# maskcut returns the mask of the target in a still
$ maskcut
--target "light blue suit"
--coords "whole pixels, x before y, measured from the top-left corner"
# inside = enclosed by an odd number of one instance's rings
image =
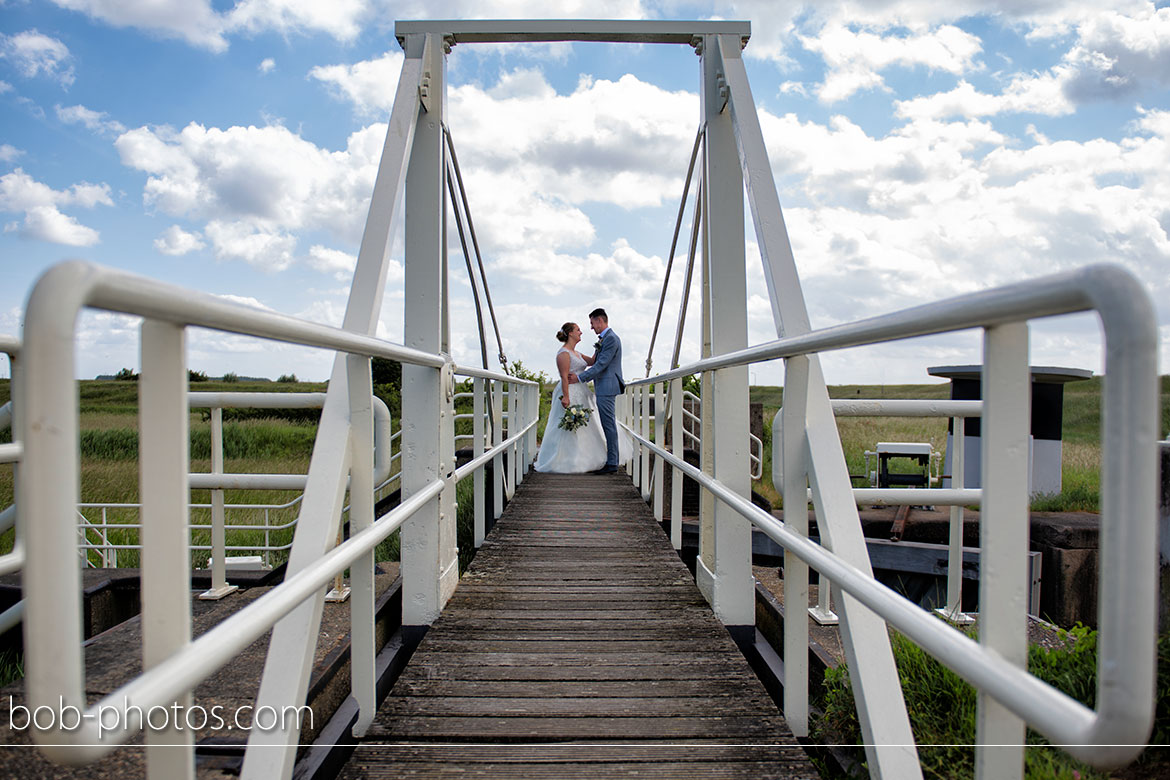
[[[611,328],[607,328],[600,336],[601,348],[592,366],[580,372],[577,378],[582,382],[593,381],[601,424],[605,435],[607,446],[606,467],[617,467],[619,460],[619,442],[615,411],[615,396],[624,392],[625,385],[621,365],[622,348],[620,340]]]

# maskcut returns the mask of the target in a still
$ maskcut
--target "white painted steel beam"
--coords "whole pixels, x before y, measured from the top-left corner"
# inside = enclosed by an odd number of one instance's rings
[[[421,41],[419,53],[404,60],[368,213],[343,324],[344,331],[374,337],[386,280],[391,231],[408,159],[414,143],[419,112],[419,88],[425,68],[422,59],[426,48]],[[285,575],[295,575],[330,550],[335,544],[351,456],[350,404],[346,358],[340,353],[335,359],[312,457],[302,506]],[[305,702],[324,598],[323,591],[297,607],[274,627],[256,706],[272,706],[278,711],[287,706],[299,706]],[[254,729],[250,734],[242,772],[243,780],[266,780],[291,777],[302,724],[289,718],[278,729],[267,730]]]
[[[451,20],[397,21],[394,34],[401,40],[411,34],[433,34],[442,36],[449,44],[575,41],[622,43],[658,43],[691,44],[697,35],[732,35],[739,45],[745,44],[751,33],[750,23],[745,21],[667,21],[645,20],[592,20],[570,19],[540,20],[520,19],[516,20]]]
[[[722,72],[724,59],[740,56],[739,39],[707,35],[702,40],[700,101],[703,121],[706,125],[703,167],[705,232],[703,245],[706,294],[703,303],[711,329],[711,355],[739,350],[747,346],[746,291],[743,185],[732,118],[723,108],[727,101]],[[715,371],[710,377],[710,396],[704,387],[704,451],[713,454],[713,477],[744,496],[750,496],[750,471],[748,459],[748,368],[740,366]],[[720,501],[713,506],[712,557],[704,555],[712,574],[711,602],[717,616],[728,626],[753,626],[755,622],[754,589],[750,568],[751,546],[751,525]]]
[[[444,107],[445,61],[442,41],[434,33],[410,35],[406,40],[406,61],[418,63],[429,94],[438,98],[430,101],[430,109],[420,108],[414,118],[416,126],[406,179],[405,224],[405,344],[424,351],[441,352],[447,303],[444,297],[445,237],[445,164],[442,126]],[[448,367],[441,371],[404,364],[402,373],[403,439],[403,494],[404,499],[454,470],[453,463],[444,463],[446,432],[453,436],[452,377]],[[407,521],[402,529],[403,626],[428,627],[437,617],[454,587],[458,569],[450,571],[448,547],[453,545],[453,488]]]
[[[743,176],[747,189],[778,336],[804,334],[811,328],[754,102],[739,48],[726,38],[718,38],[717,45]],[[884,780],[922,777],[884,621],[847,593],[841,597],[842,633],[871,774]],[[806,418],[808,470],[823,539],[831,550],[865,573],[871,569],[839,437],[818,356],[809,357]]]

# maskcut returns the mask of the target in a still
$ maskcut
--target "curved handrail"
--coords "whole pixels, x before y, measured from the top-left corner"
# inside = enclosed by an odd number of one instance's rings
[[[39,278],[28,299],[18,387],[37,387],[37,393],[21,394],[27,437],[22,468],[18,476],[20,490],[19,517],[37,520],[20,524],[26,535],[26,607],[28,615],[53,615],[58,630],[52,633],[26,629],[26,688],[31,706],[66,704],[85,708],[84,673],[79,657],[81,640],[80,570],[71,555],[61,554],[75,544],[77,491],[80,471],[77,443],[79,425],[73,380],[74,330],[80,312],[85,306],[141,316],[183,327],[196,326],[372,357],[381,357],[439,369],[449,365],[444,357],[345,330],[252,308],[136,275],[71,260],[52,267]],[[72,749],[66,746],[84,744],[95,736],[87,729],[71,732],[35,730],[34,738],[52,758],[69,763],[88,760],[109,748]]]
[[[1157,527],[1155,439],[1157,434],[1156,324],[1151,299],[1134,276],[1119,266],[1097,265],[786,338],[702,360],[630,385],[652,384],[702,371],[965,329],[987,327],[1074,312],[1093,311],[1099,315],[1105,335],[1106,380],[1104,388],[1100,587],[1100,628],[1097,710],[1089,709],[949,627],[825,549],[813,543],[713,479],[629,429],[640,443],[692,478],[785,547],[905,633],[957,673],[983,690],[1075,757],[1097,766],[1115,766],[1133,759],[1140,752],[1152,726],[1155,665],[1153,613],[1156,590]]]

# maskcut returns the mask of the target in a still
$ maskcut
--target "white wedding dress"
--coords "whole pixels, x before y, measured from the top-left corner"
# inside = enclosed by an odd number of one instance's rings
[[[583,473],[602,468],[606,463],[607,448],[594,394],[587,383],[576,383],[569,385],[569,395],[570,405],[578,405],[592,410],[588,424],[571,431],[560,428],[559,423],[566,409],[562,405],[562,382],[558,379],[554,389],[549,414],[535,467],[537,472],[562,473]],[[632,441],[619,427],[619,461],[625,464],[632,456]],[[569,372],[578,374],[588,366],[585,360],[572,351],[562,348],[557,352],[568,352],[570,360]]]

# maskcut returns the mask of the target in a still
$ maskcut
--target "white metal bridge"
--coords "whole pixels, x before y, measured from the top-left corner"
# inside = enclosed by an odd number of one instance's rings
[[[889,780],[922,776],[887,632],[895,626],[978,689],[977,777],[1021,778],[1026,728],[1030,727],[1091,765],[1116,767],[1138,755],[1149,734],[1154,712],[1158,415],[1155,322],[1149,297],[1131,275],[1117,266],[1100,265],[819,330],[810,322],[743,59],[750,26],[739,22],[427,21],[397,23],[396,32],[405,54],[343,325],[328,327],[80,262],[59,264],[42,276],[29,297],[22,340],[0,340],[13,365],[12,443],[0,445],[0,461],[17,464],[17,502],[0,519],[17,527],[17,543],[0,568],[23,573],[24,602],[0,620],[24,625],[28,706],[73,706],[84,714],[77,728],[35,729],[40,749],[57,762],[90,763],[143,731],[151,779],[193,777],[191,730],[145,728],[140,717],[101,728],[101,706],[127,701],[142,709],[189,704],[193,688],[271,628],[272,638],[256,704],[277,709],[303,704],[327,583],[350,569],[353,693],[361,711],[353,732],[360,737],[374,717],[373,548],[391,533],[402,530],[403,627],[421,632],[437,619],[458,583],[454,485],[475,478],[477,544],[487,516],[524,477],[536,449],[537,387],[501,372],[455,364],[450,358],[445,209],[456,200],[445,132],[445,55],[452,45],[507,41],[603,41],[692,45],[700,59],[699,137],[693,155],[698,204],[689,252],[702,284],[702,359],[629,384],[623,422],[639,444],[632,479],[661,518],[664,468],[673,468],[676,492],[685,473],[703,485],[697,585],[733,636],[754,631],[750,536],[754,525],[785,548],[786,604],[807,603],[808,566],[839,590],[841,628],[871,773]],[[935,492],[930,503],[982,505],[979,640],[972,639],[874,581],[819,357],[822,352],[964,329],[982,329],[984,400],[978,410],[940,410],[942,416],[983,415],[983,487]],[[231,406],[232,399],[201,399],[188,392],[185,341],[188,327],[202,327],[335,351],[318,430],[282,586],[193,641],[191,636],[188,405]],[[1106,342],[1103,428],[1099,662],[1096,708],[1091,710],[1027,674],[1028,425],[1028,321],[1083,310],[1097,312]],[[140,505],[144,673],[103,700],[88,705],[83,663],[78,555],[78,407],[73,371],[77,315],[87,307],[141,316]],[[787,523],[750,504],[748,366],[776,359],[785,363],[785,396],[775,458]],[[390,473],[389,427],[379,428],[369,369],[372,356],[402,362],[401,505],[375,518],[375,489]],[[807,614],[790,609],[785,625],[784,716],[797,736],[808,734]],[[398,345],[375,337],[397,207],[405,201],[405,339]],[[777,338],[749,346],[746,323],[745,192],[771,302]],[[251,732],[243,768],[244,778],[289,778],[300,735],[292,721],[285,728]],[[682,376],[702,374],[701,469],[682,461]],[[475,457],[456,469],[454,377],[474,379]],[[216,588],[223,587],[224,515],[221,496],[211,536]],[[495,507],[483,507],[483,466],[493,462]],[[804,508],[812,501],[824,544],[810,542]],[[337,543],[347,489],[351,536]],[[676,548],[681,541],[680,499],[669,518]],[[222,490],[230,478],[212,474],[199,485]]]

